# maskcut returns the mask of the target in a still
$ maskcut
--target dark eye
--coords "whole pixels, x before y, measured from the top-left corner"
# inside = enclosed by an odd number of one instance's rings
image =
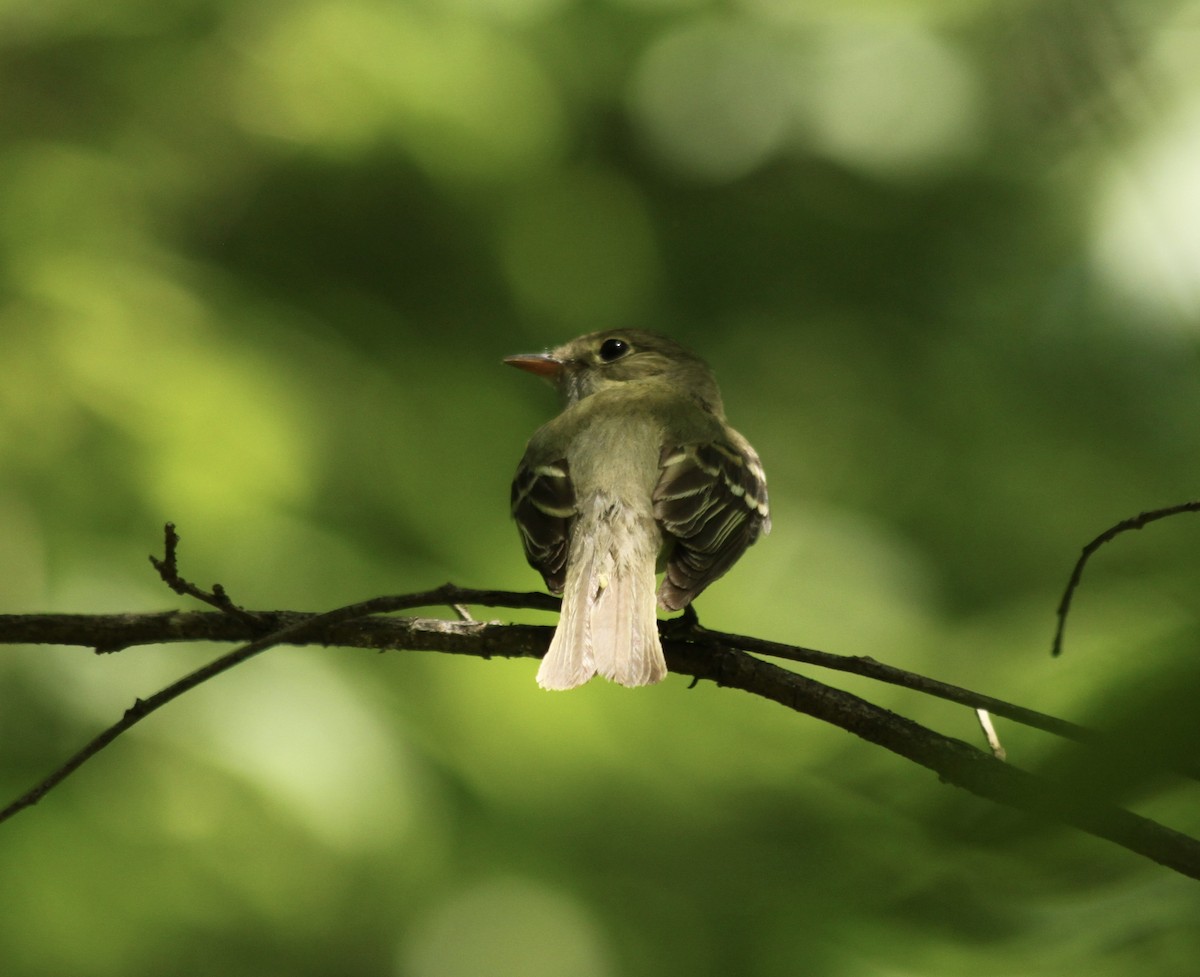
[[[599,350],[599,354],[601,359],[606,362],[611,362],[626,354],[629,350],[629,345],[623,340],[616,338],[609,338],[602,343]]]

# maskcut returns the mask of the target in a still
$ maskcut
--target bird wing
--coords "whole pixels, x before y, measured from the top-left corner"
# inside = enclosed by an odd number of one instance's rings
[[[561,594],[565,583],[571,524],[576,513],[576,498],[566,459],[562,458],[551,463],[532,464],[525,458],[518,468],[511,488],[511,510],[518,527],[528,562],[543,575],[550,592]]]
[[[727,570],[759,535],[770,531],[770,522],[765,477],[756,452],[737,432],[728,429],[724,438],[704,443],[664,446],[660,456],[660,476],[653,496],[654,514],[669,543],[665,576],[659,588],[659,603],[668,610],[680,610]]]

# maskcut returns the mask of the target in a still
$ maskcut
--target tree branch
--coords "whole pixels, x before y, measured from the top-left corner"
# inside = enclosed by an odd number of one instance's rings
[[[842,728],[938,773],[941,779],[996,802],[1082,829],[1200,880],[1200,842],[1117,807],[1076,799],[1068,788],[1006,764],[964,742],[947,737],[853,695],[752,657],[743,650],[802,660],[903,685],[971,706],[983,701],[994,712],[1085,743],[1112,745],[1082,727],[862,658],[847,658],[742,636],[665,624],[664,645],[671,671],[746,691]],[[551,627],[422,618],[385,618],[377,614],[426,606],[462,604],[551,610],[558,604],[550,595],[464,590],[449,585],[418,594],[381,597],[320,614],[285,611],[251,612],[252,621],[223,612],[173,612],[139,615],[0,615],[0,643],[53,643],[98,647],[106,652],[138,644],[204,640],[221,641],[244,639],[253,629],[259,636],[134,705],[123,716],[36,787],[0,812],[0,822],[32,805],[63,779],[136,723],[185,692],[276,644],[322,644],[382,650],[403,649],[489,657],[537,657],[544,653],[552,633]]]
[[[374,608],[363,616],[332,621],[324,615],[290,610],[256,611],[237,618],[226,613],[174,611],[144,614],[68,615],[52,614],[0,615],[0,644],[48,644],[92,647],[99,653],[113,653],[132,646],[191,641],[244,641],[287,632],[276,644],[317,644],[384,650],[430,651],[488,657],[539,657],[546,648],[529,642],[527,633],[520,626],[445,621],[440,619],[380,617],[382,613],[434,606],[460,607],[464,605],[557,611],[560,600],[547,594],[466,589],[448,584],[431,591],[380,598],[354,606]],[[679,643],[733,649],[852,674],[908,689],[1008,719],[1013,722],[1110,753],[1128,751],[1127,741],[1023,706],[891,666],[866,656],[845,656],[809,648],[701,628],[698,624],[679,619],[663,623],[664,636]],[[1200,761],[1163,764],[1161,769],[1200,781]],[[311,630],[293,631],[295,625],[311,623]]]
[[[1073,569],[1057,609],[1057,624],[1050,653],[1056,657],[1061,654],[1066,624],[1074,595],[1080,583],[1084,569],[1091,557],[1098,549],[1124,532],[1141,529],[1153,522],[1179,514],[1200,511],[1200,499],[1144,512],[1114,524],[1085,545]]]
[[[672,658],[674,668],[758,695],[837,726],[938,773],[942,780],[988,799],[1050,820],[1063,822],[1110,841],[1193,878],[1200,879],[1200,841],[1118,807],[1079,798],[1071,789],[1017,768],[957,739],[949,738],[860,698],[739,652],[724,649],[709,657],[692,648],[682,662]]]
[[[1123,750],[1117,741],[1047,715],[882,664],[871,658],[855,658],[703,629],[693,613],[661,625],[670,671],[745,691],[837,726],[937,773],[942,780],[994,801],[1046,819],[1071,825],[1200,880],[1200,841],[1113,805],[1081,798],[1070,787],[1014,767],[962,741],[941,734],[861,698],[753,657],[752,652],[861,675],[990,712],[1104,750]],[[167,526],[165,559],[153,562],[170,587],[218,608],[217,612],[98,615],[0,615],[0,643],[81,645],[106,654],[139,644],[205,640],[246,642],[145,699],[137,699],[124,715],[34,787],[0,811],[0,823],[33,804],[136,723],[188,691],[277,644],[325,644],[378,649],[423,650],[483,657],[537,657],[545,653],[552,631],[550,627],[476,622],[465,613],[465,605],[556,610],[560,601],[546,594],[464,589],[449,585],[416,594],[380,597],[317,614],[292,611],[248,611],[234,604],[219,585],[207,592],[180,578],[176,567],[174,527]],[[380,617],[388,612],[446,606],[464,620]]]
[[[146,625],[165,625],[172,637],[158,640],[188,640],[186,628],[180,629],[181,620],[196,622],[218,632],[233,627],[256,632],[261,636],[188,674],[144,700],[137,698],[121,719],[104,730],[37,785],[0,810],[0,823],[38,802],[43,796],[135,724],[191,689],[278,644],[335,643],[339,626],[370,615],[434,604],[458,605],[446,596],[461,593],[451,586],[417,594],[379,597],[316,615],[284,612],[251,613],[224,603],[228,599],[218,584],[213,588],[221,613],[186,614],[181,612],[155,615],[3,615],[4,623],[15,623],[18,634],[32,617],[50,625],[54,643],[81,643],[94,646],[98,653],[111,653],[136,642],[114,636],[114,632],[132,630],[144,637]],[[104,636],[89,635],[83,643],[69,640],[70,624],[81,618],[95,623],[110,619],[98,629]],[[539,606],[554,599],[541,594],[520,595],[497,594],[501,601],[517,598]],[[157,566],[166,579],[173,569],[171,537],[174,529],[168,524],[168,562]],[[430,634],[444,633],[443,626],[456,622],[424,621]],[[27,629],[23,643],[41,643],[37,628]],[[205,593],[185,582],[189,593],[195,596]],[[477,646],[467,653],[488,655]],[[462,622],[468,627],[479,628],[477,624]],[[429,650],[452,650],[446,646]],[[321,636],[327,627],[332,633]],[[486,598],[489,592],[480,592]]]

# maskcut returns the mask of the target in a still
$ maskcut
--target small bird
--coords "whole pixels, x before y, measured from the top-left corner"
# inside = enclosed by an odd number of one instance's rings
[[[747,547],[771,529],[765,480],[758,456],[747,440],[726,422],[717,383],[703,360],[671,339],[643,330],[621,329],[584,335],[546,353],[510,356],[505,363],[553,381],[563,399],[563,411],[531,437],[512,484],[511,505],[529,563],[541,573],[550,592],[563,595],[560,621],[536,677],[540,687],[560,691],[580,686],[597,673],[623,686],[638,686],[660,682],[667,672],[658,632],[655,605],[657,571],[666,570],[657,590],[657,604],[667,611],[682,609],[733,565]]]

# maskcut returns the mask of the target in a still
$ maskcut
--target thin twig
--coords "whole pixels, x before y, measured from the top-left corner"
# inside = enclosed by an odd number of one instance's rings
[[[943,735],[860,698],[743,653],[726,649],[705,648],[698,644],[681,649],[674,645],[668,659],[673,670],[746,691],[832,724],[936,772],[943,781],[999,803],[1025,811],[1039,817],[1072,825],[1193,878],[1200,880],[1200,841],[1080,791],[1073,785],[1059,783],[1010,765],[964,742]]]
[[[355,619],[414,607],[439,606],[457,607],[474,593],[449,585],[419,594],[377,597],[319,614],[302,616],[263,634],[264,627],[276,616],[250,613],[235,605],[219,583],[207,592],[181,576],[178,569],[178,535],[173,524],[168,522],[164,528],[164,555],[162,559],[151,556],[150,560],[162,579],[176,593],[192,597],[218,609],[225,615],[261,635],[177,680],[146,699],[136,699],[119,720],[103,731],[36,785],[0,811],[0,824],[37,802],[49,791],[138,722],[190,690],[273,646],[308,638],[321,630]],[[522,606],[532,604],[556,609],[559,601],[547,595],[523,595]],[[88,641],[100,652],[112,652],[123,645],[110,639],[103,641]],[[500,595],[502,600],[513,595]]]
[[[1167,507],[1144,512],[1113,525],[1089,542],[1083,549],[1073,569],[1057,609],[1057,624],[1050,654],[1055,657],[1061,654],[1066,623],[1075,592],[1080,583],[1085,566],[1093,554],[1101,547],[1122,533],[1132,530],[1139,530],[1150,523],[1172,516],[1189,512],[1200,512],[1200,499]]]
[[[1078,742],[1086,742],[1096,734],[1074,723],[993,697],[883,663],[870,656],[848,656],[741,635],[702,629],[702,639],[753,653],[848,673],[916,691],[975,709],[985,709],[1018,723]]]
[[[164,525],[164,556],[161,560],[153,555],[148,556],[150,561],[162,579],[173,591],[182,596],[189,596],[249,623],[257,623],[255,616],[235,604],[220,583],[215,583],[210,591],[206,591],[180,576],[178,569],[178,546],[180,539],[174,523],[169,522]]]
[[[699,628],[693,634],[685,628],[681,631],[664,631],[664,635],[672,635],[702,646],[737,648],[754,654],[807,664],[868,678],[997,715],[1016,723],[1109,753],[1128,753],[1130,746],[1127,740],[991,696],[983,694],[885,664],[867,656],[844,656],[799,646],[794,646],[762,639]],[[1162,769],[1193,780],[1200,780],[1200,761],[1176,758],[1162,765]]]
[[[38,802],[44,795],[126,731],[151,714],[188,691],[275,645],[300,638],[320,626],[338,623],[377,612],[381,605],[388,604],[388,598],[377,598],[318,614],[243,645],[172,683],[146,699],[135,699],[134,704],[126,710],[121,719],[107,728],[36,785],[0,811],[0,823]]]

